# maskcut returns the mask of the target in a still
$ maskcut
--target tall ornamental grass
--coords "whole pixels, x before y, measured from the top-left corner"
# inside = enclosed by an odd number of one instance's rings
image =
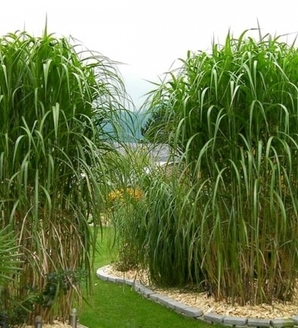
[[[91,284],[93,253],[100,217],[105,205],[103,201],[106,179],[104,174],[106,162],[103,155],[109,148],[104,141],[106,133],[102,126],[109,111],[124,107],[121,98],[124,93],[123,85],[114,64],[102,55],[86,50],[72,40],[46,33],[41,37],[34,37],[24,32],[17,32],[0,37],[0,226],[15,234],[22,254],[22,270],[8,287],[4,296],[7,307],[1,311],[7,316],[10,323],[32,322],[36,315],[41,315],[44,322],[51,322],[54,317],[67,319],[77,295],[80,300],[81,288],[84,284],[90,290]],[[91,229],[87,222],[92,219],[96,227]],[[16,300],[20,301],[23,306],[14,306]]]
[[[109,224],[115,227],[114,243],[118,254],[114,260],[114,265],[118,270],[125,271],[132,269],[149,269],[150,278],[155,284],[170,286],[184,286],[190,283],[196,283],[201,284],[202,276],[200,271],[194,272],[193,261],[197,258],[195,249],[189,250],[196,229],[195,225],[185,227],[182,232],[178,229],[187,222],[192,206],[189,196],[189,185],[180,169],[170,164],[163,166],[154,163],[146,151],[148,145],[139,145],[136,151],[129,151],[115,162],[115,168],[111,167],[112,171],[110,175],[112,181],[108,204],[107,216]]]
[[[148,213],[150,220],[146,224],[146,234],[143,239],[146,245],[148,237],[153,239],[149,262],[155,259],[153,269],[165,283],[173,283],[173,275],[163,271],[174,270],[178,275],[187,274],[180,281],[189,279],[207,287],[217,300],[224,299],[242,304],[270,303],[276,299],[288,301],[293,298],[297,278],[298,258],[298,52],[296,46],[282,42],[280,38],[267,35],[257,40],[249,36],[249,31],[245,31],[238,39],[228,34],[224,44],[213,44],[210,52],[188,52],[179,70],[170,72],[156,90],[151,91],[150,108],[163,108],[164,119],[146,128],[149,134],[162,128],[168,135],[167,142],[181,154],[179,165],[184,174],[174,174],[169,184],[152,186],[148,192],[151,196]]]
[[[121,154],[109,153],[109,170],[106,174],[110,179],[106,211],[104,215],[108,225],[114,227],[113,244],[116,250],[117,255],[114,259],[117,269],[123,271],[139,268],[140,264],[139,256],[141,255],[139,248],[139,231],[140,223],[138,220],[142,215],[145,208],[142,205],[144,201],[144,192],[142,178],[147,170],[151,169],[152,161],[149,156],[150,148],[139,144],[135,146],[128,144],[123,144],[119,149]]]

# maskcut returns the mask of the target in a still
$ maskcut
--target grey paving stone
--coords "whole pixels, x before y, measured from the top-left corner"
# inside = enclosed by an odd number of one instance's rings
[[[241,326],[245,326],[247,322],[247,318],[239,317],[226,317],[223,319],[223,323],[226,325]]]
[[[98,269],[97,270],[97,274],[100,273],[103,275],[106,275],[106,273],[104,273],[104,271],[107,266],[103,266],[105,267],[102,267]]]
[[[124,278],[116,277],[114,278],[116,283],[123,283],[121,284],[126,283],[126,280]]]
[[[272,321],[271,319],[271,324],[274,328],[285,327],[290,327],[294,326],[294,321],[291,319],[273,319]]]
[[[175,310],[178,309],[179,309],[183,306],[185,306],[183,303],[176,301],[172,299],[171,299],[168,304],[168,307]]]
[[[224,317],[224,316],[216,314],[217,313],[209,312],[211,313],[207,313],[204,315],[204,319],[207,321],[214,323],[223,323]]]
[[[269,319],[264,319],[252,318],[248,318],[247,323],[248,326],[257,327],[270,327],[271,323],[271,320]]]
[[[197,317],[194,319],[201,321],[202,323],[206,323],[210,324],[210,321],[205,320],[204,315],[202,316]]]
[[[168,306],[168,303],[172,300],[168,297],[163,295],[157,294],[157,296],[155,300],[160,303],[166,306]]]
[[[107,280],[111,282],[116,283],[117,282],[115,277],[109,276]]]
[[[153,294],[153,291],[150,289],[146,287],[143,286],[139,288],[139,294],[140,292],[143,296],[148,297],[152,294]]]
[[[133,285],[133,286],[135,290],[135,291],[140,292],[141,288],[142,290],[143,285],[140,283],[136,281],[135,281]]]
[[[157,301],[158,299],[159,294],[153,293],[154,294],[150,294],[149,297],[151,299],[154,301]]]
[[[185,315],[185,316],[192,317],[192,318],[201,317],[203,315],[203,311],[199,309],[187,306],[182,306],[179,311],[181,313]],[[174,310],[177,312],[178,312],[178,308]]]
[[[291,318],[294,322],[295,325],[298,325],[298,315],[297,315],[295,316],[294,316]]]
[[[125,280],[125,284],[130,285],[128,286],[133,286],[135,282],[133,280],[127,279],[123,279]]]
[[[97,277],[104,280],[107,280],[108,275],[107,277],[106,273],[105,275],[102,269],[98,269],[96,272]]]
[[[101,279],[101,280],[108,281],[109,279],[108,280],[109,277],[104,275],[100,275],[100,273],[97,273],[97,277]]]

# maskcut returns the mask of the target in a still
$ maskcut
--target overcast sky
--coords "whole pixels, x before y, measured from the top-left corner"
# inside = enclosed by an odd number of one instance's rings
[[[36,36],[41,36],[47,15],[49,32],[68,37],[70,35],[81,41],[87,48],[98,51],[112,59],[126,64],[119,67],[124,77],[128,92],[133,97],[136,107],[140,106],[144,99],[143,95],[153,87],[144,80],[157,81],[158,77],[170,68],[177,58],[185,58],[187,50],[208,50],[213,39],[222,43],[230,29],[235,38],[246,29],[257,27],[257,19],[265,33],[278,35],[298,32],[298,0],[204,0],[58,0],[2,0],[0,14],[0,35],[19,30],[25,30]]]

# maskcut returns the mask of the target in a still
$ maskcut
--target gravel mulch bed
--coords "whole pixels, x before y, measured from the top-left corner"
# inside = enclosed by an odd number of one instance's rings
[[[167,289],[163,289],[157,288],[153,285],[150,282],[146,271],[132,271],[122,272],[118,271],[111,265],[106,267],[105,272],[110,275],[122,278],[138,281],[155,292],[169,297],[175,300],[183,303],[189,306],[201,309],[205,313],[214,312],[221,315],[264,319],[286,319],[297,315],[298,311],[298,294],[292,302],[284,302],[284,303],[277,301],[270,305],[266,304],[256,305],[248,305],[242,306],[235,304],[233,305],[226,302],[216,302],[212,296],[208,296],[206,292],[202,293],[193,291],[174,289],[175,288]]]

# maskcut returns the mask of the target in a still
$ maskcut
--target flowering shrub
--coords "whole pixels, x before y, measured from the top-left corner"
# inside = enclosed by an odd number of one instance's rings
[[[108,198],[109,202],[121,201],[122,203],[127,196],[134,200],[138,201],[139,200],[142,198],[143,198],[143,194],[141,190],[137,188],[125,188],[127,189],[120,188],[122,189],[118,189],[109,193]]]
[[[143,197],[143,192],[138,188],[133,188],[130,187],[126,188],[122,188],[111,191],[108,195],[108,211],[110,212],[115,210],[115,206],[126,206],[130,204],[132,202],[140,201]]]

